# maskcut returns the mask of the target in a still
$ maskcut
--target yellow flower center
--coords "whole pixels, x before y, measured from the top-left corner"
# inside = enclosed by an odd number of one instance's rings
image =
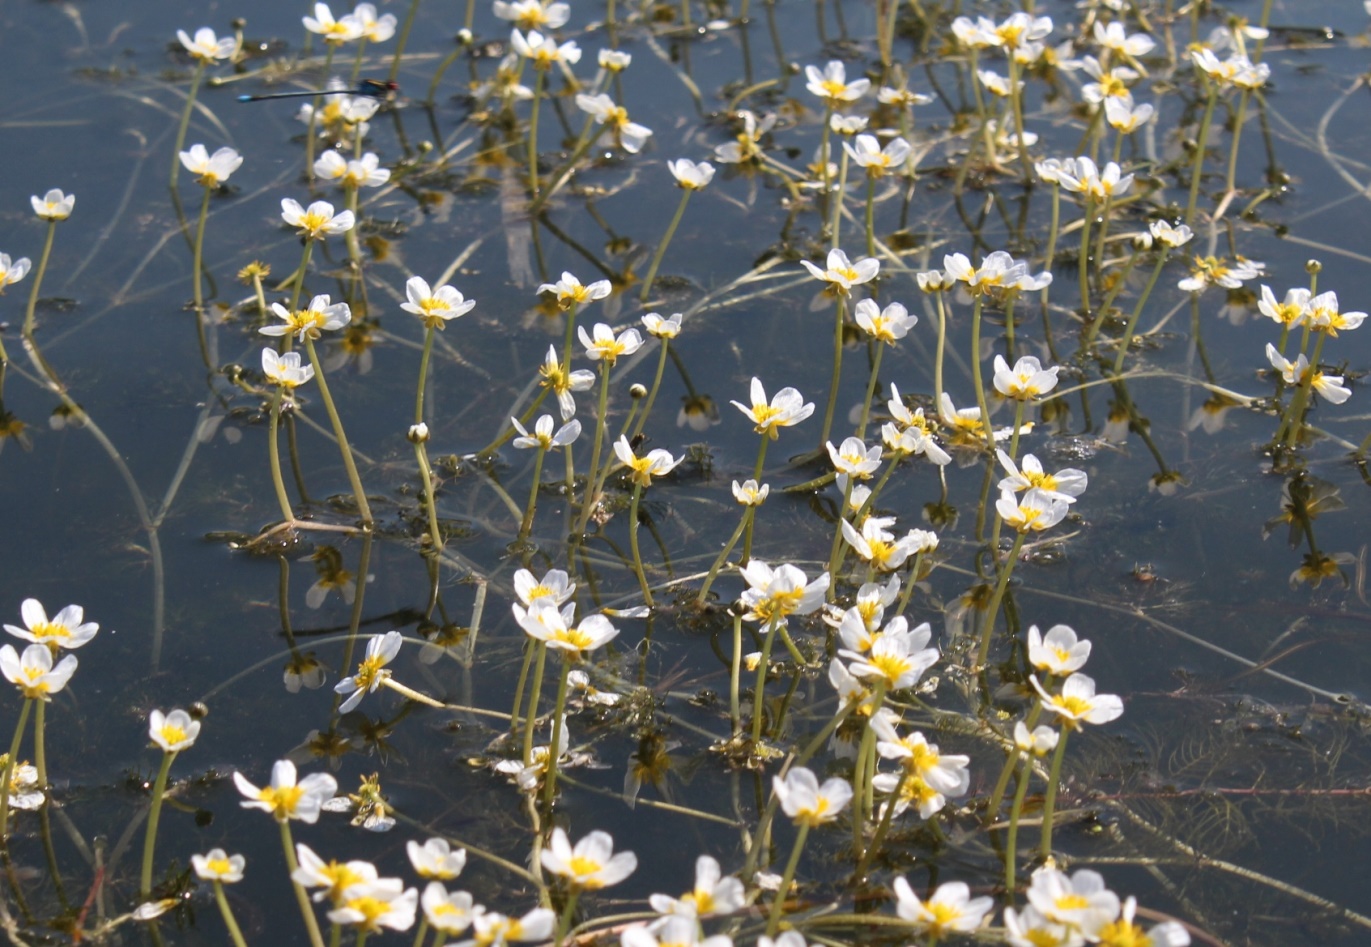
[[[301,217],[299,225],[301,229],[311,234],[317,234],[323,227],[329,223],[330,219],[322,214],[317,212],[306,211]]]
[[[369,690],[374,688],[384,674],[383,667],[385,662],[383,657],[378,655],[367,658],[360,663],[355,677],[355,681],[359,690]]]
[[[377,919],[387,914],[390,910],[389,902],[370,896],[364,896],[348,900],[345,906],[362,914],[363,918],[357,925],[363,929],[369,930],[375,928]]]
[[[1071,696],[1059,695],[1053,699],[1053,704],[1064,711],[1072,717],[1081,717],[1091,709],[1092,704],[1088,699],[1077,696]]]
[[[1089,901],[1085,896],[1073,892],[1060,896],[1055,900],[1054,905],[1058,910],[1068,911],[1086,909],[1089,905]]]
[[[1152,947],[1153,941],[1140,926],[1135,925],[1130,921],[1121,918],[1102,928],[1099,933],[1100,943],[1109,947]]]
[[[571,628],[564,631],[560,630],[554,633],[553,640],[570,645],[578,651],[588,649],[593,643],[591,636],[577,628]]]
[[[270,805],[273,816],[278,820],[283,821],[293,816],[304,793],[301,787],[294,786],[273,787],[269,786],[260,790],[259,800]]]
[[[962,910],[955,905],[937,902],[933,902],[926,905],[927,910],[934,916],[929,924],[931,930],[938,932],[950,930],[952,925],[962,917]]]
[[[170,724],[166,724],[160,729],[159,734],[166,743],[174,745],[185,740],[187,735],[184,729],[178,725]]]
[[[837,99],[841,98],[847,91],[847,83],[829,79],[825,79],[819,84],[824,91],[824,95],[830,98]]]
[[[600,887],[598,880],[591,877],[599,873],[603,867],[598,861],[582,856],[573,856],[569,864],[569,869],[573,877],[577,879],[584,887]]]
[[[207,870],[216,875],[226,875],[232,873],[232,866],[228,859],[212,859],[206,862],[206,866]]]
[[[867,660],[870,665],[878,670],[886,680],[889,685],[893,686],[900,676],[907,672],[911,668],[911,663],[905,656],[896,654],[887,654],[883,655],[870,655]]]
[[[63,639],[71,637],[71,631],[66,625],[48,622],[42,622],[30,628],[30,631],[36,639],[43,641],[47,639]]]

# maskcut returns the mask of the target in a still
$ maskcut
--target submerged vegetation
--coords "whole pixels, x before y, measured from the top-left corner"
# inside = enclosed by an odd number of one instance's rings
[[[1274,21],[1272,0],[1248,17],[1205,0],[1003,4],[910,0],[604,4],[496,0],[491,11],[410,0],[389,11],[303,9],[303,46],[253,40],[244,21],[174,33],[176,108],[162,106],[171,171],[166,231],[110,305],[143,304],[143,271],[179,252],[159,300],[157,392],[194,407],[194,429],[159,500],[148,499],[138,433],[64,341],[74,332],[48,285],[82,286],[68,250],[89,200],[55,188],[31,199],[39,224],[7,233],[0,285],[27,306],[0,334],[0,437],[42,454],[23,412],[51,410],[51,428],[90,442],[133,506],[126,542],[149,567],[153,597],[44,561],[44,588],[11,588],[21,621],[0,651],[10,738],[0,781],[0,926],[12,943],[364,943],[374,936],[438,945],[621,943],[623,947],[977,942],[1023,945],[1363,942],[1371,916],[1321,873],[1254,854],[1346,823],[1366,803],[1368,706],[1343,691],[1344,673],[1306,661],[1315,645],[1343,647],[1366,616],[1365,544],[1322,521],[1370,483],[1366,414],[1356,414],[1360,286],[1302,250],[1365,266],[1367,256],[1296,232],[1299,183],[1279,164],[1283,147],[1323,162],[1362,200],[1366,167],[1329,144],[1329,127],[1366,77],[1347,80],[1317,123],[1280,112],[1277,88],[1363,38]],[[112,789],[113,744],[137,716],[159,756]],[[1202,525],[1251,559],[1231,586],[1198,585],[1213,564]],[[1280,530],[1299,553],[1283,569],[1242,547]],[[208,550],[199,588],[177,568]],[[34,576],[12,531],[13,576]]]

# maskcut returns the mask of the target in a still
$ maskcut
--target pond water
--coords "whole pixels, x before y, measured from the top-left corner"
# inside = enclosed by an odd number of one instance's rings
[[[1157,113],[1116,151],[1135,186],[1090,215],[1110,238],[1088,267],[1089,317],[1079,294],[1082,201],[1062,188],[1051,287],[985,303],[975,350],[971,296],[922,292],[915,274],[1003,250],[1045,269],[1057,188],[1024,184],[1011,138],[990,168],[968,57],[950,29],[955,15],[1008,17],[1008,4],[902,4],[888,70],[881,62],[882,2],[756,2],[742,27],[726,4],[575,6],[559,35],[586,51],[580,63],[548,71],[537,140],[546,203],[529,215],[528,101],[485,92],[507,48],[509,26],[480,2],[465,46],[461,4],[419,2],[392,99],[371,120],[363,144],[392,175],[360,193],[356,268],[344,235],[313,243],[302,291],[350,303],[352,324],[316,343],[375,521],[367,539],[316,378],[279,433],[285,494],[303,527],[253,539],[282,521],[268,450],[273,388],[262,379],[259,301],[242,268],[266,262],[265,302],[288,304],[303,242],[281,218],[281,199],[346,201],[336,186],[308,181],[299,99],[239,104],[237,95],[314,87],[327,74],[319,38],[306,50],[305,3],[137,3],[0,5],[10,98],[1,120],[0,250],[36,266],[0,300],[6,351],[0,491],[5,621],[18,624],[21,601],[80,605],[102,628],[46,711],[47,811],[11,813],[3,919],[25,943],[77,929],[112,942],[227,943],[211,887],[188,876],[190,856],[219,846],[248,859],[228,898],[248,943],[308,943],[269,817],[243,807],[231,773],[265,784],[276,759],[335,774],[343,794],[374,772],[399,824],[370,832],[331,812],[295,835],[326,857],[365,859],[414,885],[404,843],[441,835],[524,867],[539,831],[604,829],[639,858],[631,878],[579,904],[580,922],[645,910],[648,894],[687,890],[697,855],[711,853],[727,872],[783,869],[795,834],[788,819],[748,858],[773,775],[835,715],[827,665],[838,645],[815,613],[789,621],[804,667],[777,641],[766,691],[772,760],[750,756],[729,711],[738,569],[722,571],[703,610],[693,601],[742,514],[730,483],[752,476],[760,437],[731,401],[748,403],[749,381],[798,389],[816,412],[769,445],[751,555],[818,575],[830,560],[842,496],[820,445],[834,356],[834,302],[798,261],[824,262],[834,204],[810,171],[826,116],[802,69],[838,60],[872,89],[844,111],[911,138],[910,171],[875,181],[872,238],[881,276],[852,295],[905,304],[919,323],[881,355],[868,446],[888,419],[889,384],[934,417],[940,304],[948,320],[941,384],[957,407],[975,406],[974,354],[990,387],[995,354],[1062,366],[1050,399],[1028,405],[1016,450],[1089,475],[1065,521],[1010,550],[1017,533],[994,522],[999,468],[976,441],[945,437],[952,463],[906,458],[883,485],[873,511],[940,537],[905,613],[943,655],[896,705],[946,753],[969,756],[970,787],[932,820],[900,815],[859,882],[848,817],[809,836],[788,915],[892,913],[889,883],[901,874],[921,896],[952,880],[1003,901],[1006,800],[997,822],[985,809],[1006,759],[1002,739],[1031,706],[1024,632],[1066,623],[1094,644],[1086,671],[1126,712],[1074,736],[1064,758],[1052,846],[1061,865],[1098,870],[1149,919],[1184,920],[1195,943],[1353,945],[1371,940],[1371,898],[1359,877],[1370,774],[1366,573],[1370,475],[1354,454],[1369,430],[1358,381],[1371,357],[1365,329],[1327,338],[1322,369],[1352,390],[1344,404],[1320,398],[1291,434],[1280,413],[1301,395],[1278,383],[1264,350],[1282,334],[1256,307],[1259,288],[1309,287],[1308,260],[1347,312],[1367,308],[1366,14],[1357,3],[1272,3],[1264,87],[1216,94],[1190,246],[1172,252],[1148,291],[1158,252],[1132,242],[1151,220],[1185,221],[1191,160],[1208,99],[1188,56],[1192,16],[1180,2],[1131,4],[1122,22],[1157,39],[1128,83]],[[616,470],[575,543],[600,389],[577,392],[576,493],[568,504],[561,451],[547,456],[532,529],[519,535],[538,453],[497,442],[539,394],[538,369],[550,345],[561,354],[567,317],[540,287],[566,272],[612,284],[609,298],[579,306],[579,325],[637,326],[642,312],[685,313],[636,446],[685,460],[641,493],[637,541],[656,605],[647,617],[630,546],[632,483]],[[619,636],[586,660],[604,704],[576,689],[556,806],[533,804],[494,763],[521,754],[506,732],[528,638],[510,610],[519,568],[572,570],[579,618],[608,608]],[[204,190],[187,170],[167,185],[194,65],[174,36],[207,25],[231,37],[233,17],[245,18],[240,61],[208,66],[184,143],[237,149],[244,163],[206,205],[202,316],[194,306],[193,245]],[[176,758],[159,829],[154,895],[178,902],[153,925],[117,920],[138,905],[144,824],[161,753],[147,741],[149,710],[208,706],[197,742]],[[435,335],[424,408],[443,550],[435,557],[411,427],[425,326],[400,306],[413,276],[456,286],[476,307]],[[1022,106],[1034,161],[1088,150],[1085,71],[1029,69]],[[741,108],[776,117],[759,164],[725,166],[688,201],[646,298],[639,298],[682,195],[666,165],[738,139]],[[394,629],[405,635],[393,679],[448,706],[438,710],[383,688],[343,715],[332,686],[354,670],[368,639]],[[636,155],[603,139],[575,155],[586,119],[568,85],[570,75],[603,90],[654,134]],[[458,884],[490,909],[519,914],[538,903],[542,883],[473,853]],[[877,351],[848,316],[831,440],[854,433]],[[654,386],[661,348],[653,338],[611,371],[603,458],[638,413],[629,385]],[[1108,4],[1036,3],[1061,58],[1099,53],[1085,19],[1119,20]],[[78,196],[72,217],[58,224],[28,341],[21,330],[48,228],[26,201],[53,187]],[[1240,290],[1181,290],[1194,254],[1262,261]],[[849,161],[838,246],[867,257],[864,171]],[[1034,868],[1046,781],[1029,781],[1019,843],[1019,882]],[[915,935],[853,921],[802,928],[813,942],[849,943]],[[764,930],[771,893],[709,930],[749,942]],[[988,662],[977,662],[978,616],[1012,563]],[[1203,9],[1198,37],[1236,18],[1261,19],[1260,2]],[[908,111],[874,101],[900,75],[931,100]],[[395,38],[362,49],[360,75],[385,79]],[[537,741],[547,743],[559,661],[548,659]],[[624,73],[596,79],[596,51],[613,47],[633,55]],[[843,753],[825,746],[808,764],[821,775],[854,775]],[[849,550],[834,587],[846,607],[864,576]],[[284,673],[318,660],[326,686],[286,688]],[[1115,375],[1115,348],[1139,299],[1138,337]],[[23,698],[0,693],[0,734],[18,723]],[[739,727],[751,727],[752,672],[743,672]],[[746,621],[744,651],[760,649],[768,624]],[[356,45],[334,56],[332,75],[351,75]],[[978,63],[1004,75],[1006,57],[990,48]],[[1108,297],[1114,305],[1095,338],[1088,324]],[[1224,179],[1241,120],[1233,194]],[[995,424],[1013,426],[1013,402],[995,405]],[[596,371],[577,343],[572,369]]]

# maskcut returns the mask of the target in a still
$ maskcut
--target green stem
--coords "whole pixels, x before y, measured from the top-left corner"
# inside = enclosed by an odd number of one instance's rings
[[[742,654],[742,614],[734,614],[733,619],[733,644],[732,659],[730,667],[730,717],[732,725],[732,735],[736,738],[741,732],[740,685]]]
[[[533,202],[537,204],[539,197],[538,148],[537,144],[540,101],[543,93],[545,78],[545,71],[538,67],[535,71],[535,85],[531,108],[531,114],[528,135],[528,148],[529,186]]]
[[[997,814],[1009,781],[1019,758],[1019,752],[1016,746],[1010,746],[1006,760],[986,808],[986,819],[993,821]],[[1042,712],[1042,703],[1035,703],[1029,712],[1025,720],[1025,726],[1030,733],[1037,724]]]
[[[279,822],[281,840],[287,865],[288,873],[292,879],[292,883],[312,947],[323,947],[323,940],[316,915],[304,887],[293,879],[295,873],[299,868],[288,820],[283,820]]]
[[[543,799],[545,806],[550,806],[555,796],[555,788],[557,776],[557,755],[556,748],[560,745],[564,723],[563,717],[565,710],[569,673],[573,660],[570,652],[563,652],[553,719],[552,736],[543,792]]]
[[[312,254],[312,247],[315,239],[306,235],[300,266],[296,273],[296,277],[293,288],[289,309],[292,314],[298,310],[304,284],[305,277]],[[286,335],[287,345],[286,350],[289,351],[289,343],[290,337]]]
[[[655,376],[637,421],[633,429],[630,440],[636,438],[642,431],[654,404],[664,375],[664,369],[667,359],[670,340],[663,337],[660,341],[659,358]]]
[[[1241,94],[1233,128],[1233,134],[1226,181],[1226,192],[1232,192],[1235,188],[1235,181],[1240,143],[1246,111],[1251,91],[1245,88]]]
[[[762,483],[762,473],[769,440],[774,436],[774,430],[762,434],[762,439],[754,466],[754,479],[760,487]],[[753,508],[753,515],[747,519],[744,532],[744,546],[740,564],[745,566],[751,557],[752,543],[755,520],[755,508]]]
[[[47,701],[39,700],[35,709],[34,759],[39,785],[45,792],[49,786],[46,758],[45,739],[45,716]]]
[[[1188,227],[1193,223],[1202,174],[1202,167],[1206,151],[1208,135],[1218,95],[1218,83],[1209,79],[1209,94],[1196,142],[1196,150],[1191,173],[1191,179],[1186,214],[1184,221]]]
[[[202,319],[204,314],[202,265],[204,236],[212,187],[204,187],[204,193],[198,219],[193,250],[193,273],[194,301],[197,320]]]
[[[35,318],[36,306],[53,244],[57,221],[51,218],[48,222],[48,227],[43,250],[36,270],[33,279],[26,311],[23,329],[23,336],[32,341]]]
[[[1032,770],[1031,757],[1025,754],[1014,798],[1012,803],[1005,850],[1005,868],[1006,892],[1012,897],[1016,887],[1017,838],[1020,818],[1027,789],[1031,780]]]
[[[526,635],[524,643],[524,654],[520,674],[517,682],[512,710],[510,714],[511,731],[517,729],[518,722],[522,719],[521,710],[524,706],[523,699],[530,669],[532,668],[534,656],[537,650],[536,640]]]
[[[714,561],[696,598],[696,607],[703,607],[706,603],[709,590],[736,544],[750,525],[755,513],[756,506],[747,506],[735,530]]]
[[[1023,415],[1025,408],[1025,401],[1022,399],[1016,399],[1015,404],[1015,413],[1013,431],[1012,429],[1009,453],[1010,458],[1017,461],[1018,457],[1018,449]]]
[[[977,659],[977,667],[985,667],[992,635],[999,609],[1012,572],[1027,535],[1026,531],[1018,531],[1010,555],[1004,563],[986,615],[985,624],[982,630]]]
[[[397,78],[402,57],[415,19],[420,0],[412,0],[400,32],[388,77],[388,81],[395,82]]]
[[[1159,257],[1155,265],[1143,292],[1137,301],[1128,321],[1120,341],[1113,366],[1113,374],[1117,376],[1121,373],[1124,360],[1137,326],[1143,308],[1160,275],[1167,258],[1167,254],[1164,250]]]
[[[839,246],[841,213],[845,196],[849,157],[846,148],[841,148],[840,167],[837,190],[832,199],[831,222],[830,226],[831,234],[831,246],[835,249]]]
[[[840,381],[843,350],[843,331],[846,312],[846,297],[841,295],[837,297],[835,320],[833,366],[831,375],[829,396],[820,437],[820,445],[826,443],[829,437],[837,399]]]
[[[541,479],[543,464],[546,452],[544,448],[539,446],[535,460],[535,465],[531,488],[524,516],[521,522],[519,533],[519,539],[526,539],[532,526]]]
[[[860,439],[864,439],[866,428],[868,423],[871,406],[878,380],[883,355],[885,348],[885,343],[877,341],[877,346],[863,403],[860,421],[855,435]]]
[[[645,573],[640,553],[638,538],[640,501],[642,490],[641,484],[635,482],[630,507],[630,547],[634,562],[634,566],[647,607],[652,608],[655,604]]]
[[[757,669],[754,690],[754,706],[751,730],[751,740],[754,747],[760,745],[765,699],[765,685],[770,657],[780,619],[780,611],[774,611],[767,628]]]
[[[874,834],[870,845],[865,848],[853,877],[859,881],[865,878],[872,859],[882,846],[892,824],[897,801],[901,798],[902,791],[910,774],[909,767],[903,767],[892,793],[888,798],[885,810]]]
[[[312,185],[315,179],[314,164],[317,141],[317,121],[323,107],[324,96],[321,94],[314,97],[306,139],[305,171],[308,182]],[[332,64],[337,48],[336,43],[326,41],[326,53],[323,73],[326,80],[331,73]]]
[[[971,353],[973,380],[988,452],[994,457],[994,436],[982,374],[980,351],[980,342],[983,300],[983,295],[978,293],[974,298],[973,311]]]
[[[806,821],[799,824],[793,849],[784,871],[781,882],[771,906],[767,927],[767,937],[774,937],[777,933],[787,894],[793,879],[810,827]]]
[[[523,752],[523,761],[526,766],[532,762],[532,751],[539,699],[544,676],[547,650],[546,643],[540,640],[536,646],[536,660],[533,684],[529,693],[525,719],[525,726]],[[555,755],[557,751],[556,743],[549,745],[549,756]]]
[[[17,762],[23,734],[26,727],[33,699],[27,697],[22,706],[18,722],[13,735],[3,774],[3,778],[0,782],[0,845],[7,843],[10,787]]]
[[[943,387],[943,371],[946,336],[946,309],[943,292],[939,291],[935,295],[937,306],[938,325],[935,364],[935,399],[934,410],[935,414],[941,410]]]
[[[371,510],[356,467],[355,461],[340,418],[328,387],[324,372],[312,338],[306,333],[305,344],[308,356],[315,371],[315,378],[318,383],[321,397],[331,422],[340,449],[341,455],[359,511],[365,524],[370,525],[373,521]]]
[[[1032,180],[1032,168],[1024,135],[1024,115],[1021,89],[1019,83],[1019,65],[1012,52],[1008,50],[1008,77],[1012,110],[1018,142],[1018,148],[1024,184],[1028,185]]]
[[[603,358],[600,362],[600,385],[595,435],[593,439],[592,452],[581,512],[578,518],[576,534],[584,533],[596,499],[594,492],[606,424],[609,378],[612,366],[609,360]]]
[[[151,893],[155,844],[161,810],[170,768],[177,754],[174,750],[164,753],[162,762],[152,790],[152,796],[147,820],[140,880],[140,896],[145,897]]]
[[[177,185],[181,166],[180,153],[184,147],[185,139],[196,98],[206,67],[206,60],[198,60],[180,120],[173,150],[169,180],[169,186],[174,190]]]
[[[216,902],[235,947],[246,947],[246,943],[240,929],[232,912],[224,891],[222,882],[216,879],[213,883]]]
[[[868,176],[865,212],[864,216],[866,237],[867,256],[875,256],[874,219],[874,195],[876,179]],[[898,0],[889,0],[887,1],[898,5]]]
[[[1055,806],[1064,754],[1070,730],[1064,722],[1051,764],[1042,817],[1042,831],[1040,853],[1044,858],[1050,856]]]
[[[278,433],[282,398],[284,389],[278,386],[273,396],[270,411],[269,434],[269,461],[273,485],[285,522],[294,522],[293,511],[285,487],[281,469],[278,440]]]
[[[640,303],[645,304],[649,297],[654,280],[667,249],[679,225],[691,196],[694,192],[694,188],[684,188],[682,196],[674,215],[654,255],[640,295]]]
[[[1088,322],[1091,317],[1090,290],[1089,278],[1090,272],[1090,234],[1094,213],[1094,202],[1088,195],[1085,200],[1081,242],[1079,252],[1079,283],[1082,318]]]

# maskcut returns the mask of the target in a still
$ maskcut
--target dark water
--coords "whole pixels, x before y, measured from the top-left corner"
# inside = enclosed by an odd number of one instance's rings
[[[338,676],[350,611],[337,593],[307,608],[319,533],[285,559],[236,551],[220,533],[252,533],[278,517],[267,467],[262,401],[202,365],[191,309],[191,255],[165,181],[190,68],[172,49],[175,30],[247,17],[246,34],[287,62],[300,52],[302,3],[0,3],[0,41],[10,94],[0,119],[0,250],[37,259],[45,232],[26,199],[56,186],[79,195],[75,215],[59,229],[38,312],[42,353],[107,437],[156,522],[157,556],[119,469],[92,433],[49,424],[58,400],[35,379],[19,337],[29,282],[0,299],[12,363],[3,406],[28,427],[0,444],[0,547],[7,621],[30,595],[54,610],[73,600],[104,628],[49,714],[48,755],[63,818],[56,845],[69,900],[82,902],[94,876],[87,845],[104,838],[110,914],[134,902],[141,827],[122,853],[119,839],[141,815],[158,756],[145,746],[146,712],[205,699],[212,713],[173,775],[195,780],[163,817],[159,869],[217,845],[248,855],[248,878],[231,892],[250,941],[301,944],[273,832],[261,813],[241,811],[228,772],[266,781],[272,762],[331,725],[332,691],[283,690],[282,560],[294,635]],[[1068,623],[1096,643],[1088,672],[1127,703],[1125,717],[1078,742],[1068,760],[1074,818],[1057,834],[1059,851],[1102,869],[1114,888],[1238,944],[1364,944],[1367,929],[1262,878],[1371,914],[1356,868],[1365,846],[1367,607],[1358,561],[1316,588],[1286,582],[1308,547],[1287,545],[1284,523],[1262,538],[1287,482],[1263,452],[1278,422],[1262,411],[1233,408],[1213,434],[1189,423],[1205,399],[1179,263],[1170,263],[1148,305],[1143,328],[1178,310],[1137,361],[1129,390],[1167,467],[1186,481],[1172,497],[1147,489],[1158,467],[1136,432],[1120,445],[1103,438],[1111,387],[1074,393],[1057,430],[1044,423],[1024,447],[1089,473],[1091,484],[1064,536],[1014,573],[1013,618],[1024,625]],[[690,38],[625,28],[624,104],[656,133],[643,155],[611,158],[576,180],[603,193],[558,197],[540,229],[518,211],[519,169],[489,158],[504,136],[469,121],[466,82],[498,61],[458,59],[429,111],[418,104],[461,19],[457,4],[422,4],[400,77],[408,106],[375,118],[367,148],[406,168],[401,186],[368,193],[367,296],[375,346],[329,375],[383,528],[371,552],[362,631],[415,633],[429,602],[409,426],[422,328],[399,308],[407,275],[450,278],[478,307],[443,333],[429,397],[432,455],[475,453],[498,434],[563,322],[540,308],[535,286],[569,268],[585,281],[632,270],[640,279],[679,199],[664,162],[703,157],[732,135],[720,115],[743,86],[780,77],[767,17],[789,64],[846,58],[850,76],[876,60],[870,5],[784,2],[756,9],[752,27]],[[667,374],[646,430],[652,444],[693,458],[646,495],[645,555],[685,576],[704,571],[737,520],[728,482],[750,474],[757,439],[731,406],[755,373],[773,390],[791,383],[824,408],[832,342],[832,310],[808,311],[815,288],[792,258],[818,258],[821,223],[812,208],[790,216],[774,182],[724,170],[689,206],[658,280],[664,310],[690,313]],[[577,837],[598,826],[640,854],[640,870],[612,894],[627,901],[686,887],[695,855],[709,850],[731,871],[743,861],[739,830],[617,798],[640,738],[654,734],[674,747],[666,785],[641,792],[751,824],[763,778],[729,770],[707,747],[727,732],[729,621],[667,609],[650,623],[628,619],[604,668],[657,712],[586,711],[571,726],[596,765],[572,771],[557,817]],[[1245,222],[1230,211],[1216,241],[1261,262],[1274,291],[1305,284],[1311,256],[1347,311],[1366,308],[1365,167],[1365,89],[1339,103],[1365,65],[1364,16],[1349,4],[1276,3],[1272,24],[1339,29],[1331,40],[1300,30],[1275,33],[1266,53],[1274,72],[1259,119],[1247,123],[1237,181],[1254,195],[1273,166],[1291,182]],[[329,856],[375,859],[385,875],[406,873],[403,841],[440,831],[523,863],[530,837],[519,794],[480,763],[500,722],[415,708],[340,763],[343,790],[374,771],[406,823],[387,835],[362,832],[335,815],[299,836]],[[477,574],[490,582],[474,666],[420,664],[406,647],[396,677],[453,703],[507,711],[524,636],[509,616],[516,524],[491,482],[522,505],[532,476],[527,455],[506,448],[489,470],[446,468],[439,513],[455,528],[442,574],[442,603],[456,625],[469,623]],[[250,299],[233,274],[257,258],[288,275],[300,248],[278,217],[281,197],[307,198],[295,103],[236,104],[234,94],[266,86],[249,77],[203,93],[187,142],[235,146],[246,160],[211,209],[205,255],[211,306]],[[938,265],[944,252],[1042,251],[1051,193],[1007,181],[954,200],[950,176],[930,171],[907,203],[883,202],[876,229],[911,235],[910,272]],[[942,532],[942,560],[910,616],[942,629],[941,609],[969,588],[983,468],[950,466],[948,500],[961,516]],[[1307,472],[1346,505],[1316,519],[1318,548],[1366,562],[1367,482],[1330,437],[1305,448]],[[1220,387],[1263,398],[1270,322],[1253,313],[1242,326],[1220,319],[1221,290],[1200,298],[1204,346]],[[913,832],[893,865],[915,884],[960,879],[986,889],[999,879],[998,859],[971,816],[955,816],[942,854]],[[773,495],[759,518],[756,556],[818,569],[833,532],[811,495]],[[895,273],[880,290],[921,315],[911,339],[887,352],[880,377],[920,396],[932,392],[933,317],[909,273]],[[917,113],[923,143],[945,138],[964,72],[907,36],[896,44],[917,89],[946,95]],[[819,117],[799,75],[759,92],[753,106],[782,112],[777,155],[798,168],[817,146]],[[626,512],[594,549],[600,603],[634,605],[638,586],[613,549],[627,549]],[[302,467],[315,500],[348,492],[336,449],[316,429],[300,428]],[[933,467],[901,470],[881,502],[910,529],[941,489]],[[241,313],[210,330],[212,364],[256,366],[261,340]],[[489,907],[514,912],[536,895],[475,858],[462,880]],[[1071,155],[1080,132],[1034,90],[1028,106],[1041,154]],[[13,847],[40,915],[59,913],[29,816]],[[773,446],[768,471],[775,491],[823,471],[783,464],[817,443],[817,417]],[[970,404],[969,307],[954,303],[947,387],[958,406]],[[175,943],[223,942],[218,916],[203,893],[163,932]],[[972,755],[973,794],[988,792],[1003,755],[976,735],[947,731],[939,744]],[[565,564],[563,506],[543,495],[533,569]],[[1310,422],[1355,445],[1368,431],[1356,383],[1346,405],[1319,405]],[[546,104],[540,136],[549,155],[573,138],[583,119],[562,97]],[[330,241],[308,282],[310,292],[347,293],[342,241]],[[841,882],[840,833],[813,843],[801,879]],[[1355,380],[1371,354],[1364,331],[1340,335],[1324,358]],[[801,731],[822,725],[831,695],[822,679],[798,685]],[[576,7],[569,30],[587,52],[577,74],[589,75],[605,32],[577,33],[604,11]],[[677,424],[677,408],[698,395],[714,400],[722,421],[699,432]],[[651,383],[655,346],[615,372],[616,419],[630,382]],[[848,348],[839,414],[863,396],[866,350]],[[636,283],[581,320],[636,321]],[[965,714],[975,697],[950,673],[929,702]],[[1153,152],[1193,104],[1161,94]],[[383,693],[342,724],[349,734],[400,706]],[[1019,328],[1020,353],[1047,354],[1035,306]],[[758,295],[722,287],[779,254]],[[1073,306],[1075,270],[1061,265],[1053,302]],[[394,41],[369,53],[364,75],[384,75]],[[476,35],[502,41],[505,28],[478,8]],[[1055,312],[1056,346],[1069,357],[1076,332]],[[184,172],[178,195],[193,220],[200,191]],[[338,540],[343,567],[356,572],[360,542]],[[935,143],[922,168],[945,167],[948,154]],[[859,224],[844,224],[846,248],[860,246]],[[19,702],[6,692],[1,720],[14,720]],[[726,576],[715,588],[725,600],[741,587]],[[1059,24],[1074,15],[1069,4],[1049,4]],[[444,170],[426,145],[455,152]],[[1207,856],[1263,876],[1197,863]]]

